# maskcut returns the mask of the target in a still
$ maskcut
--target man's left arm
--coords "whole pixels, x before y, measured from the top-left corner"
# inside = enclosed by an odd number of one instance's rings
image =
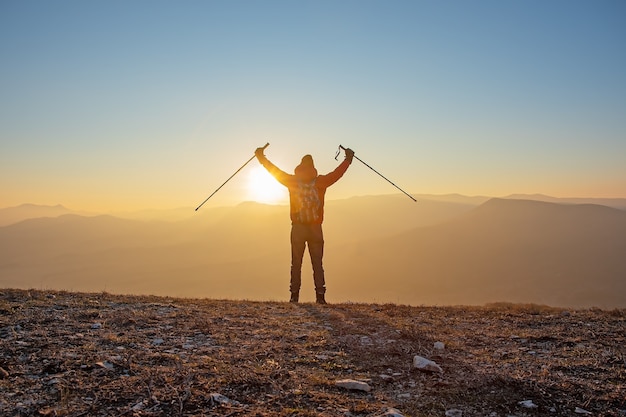
[[[345,173],[352,162],[353,161],[354,153],[351,149],[347,148],[345,151],[345,158],[339,166],[333,171],[325,175],[318,177],[318,183],[322,183],[324,186],[328,187],[332,185],[340,179]]]

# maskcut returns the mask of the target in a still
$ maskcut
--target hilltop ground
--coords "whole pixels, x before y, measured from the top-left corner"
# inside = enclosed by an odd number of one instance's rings
[[[483,307],[415,307],[395,305],[348,304],[328,305],[188,299],[0,289],[0,416],[379,416],[392,407],[405,416],[626,416],[626,310],[565,310],[533,305],[494,305]],[[423,372],[412,367],[415,354],[437,362],[444,372]],[[347,390],[334,384],[343,379],[366,381],[372,391]],[[434,348],[434,342],[444,342],[445,349]]]

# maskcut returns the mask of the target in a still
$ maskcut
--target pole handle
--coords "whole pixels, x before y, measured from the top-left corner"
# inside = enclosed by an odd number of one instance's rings
[[[335,160],[338,160],[339,154],[340,156],[340,151],[343,150],[345,151],[347,149],[340,144],[338,149],[335,155]]]

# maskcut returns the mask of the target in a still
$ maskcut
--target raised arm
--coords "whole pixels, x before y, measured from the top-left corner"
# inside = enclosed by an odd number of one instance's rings
[[[337,168],[331,172],[325,175],[318,177],[318,184],[322,184],[327,187],[331,186],[333,184],[339,180],[345,173],[352,162],[354,156],[354,152],[349,148],[345,150],[345,158]]]
[[[289,183],[293,181],[294,176],[286,173],[280,169],[270,161],[267,158],[264,154],[264,148],[256,148],[255,155],[262,166],[278,181],[285,186],[289,186]]]

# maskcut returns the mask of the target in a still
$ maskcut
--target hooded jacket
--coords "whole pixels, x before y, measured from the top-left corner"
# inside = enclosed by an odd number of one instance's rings
[[[293,175],[282,171],[266,158],[265,155],[260,154],[256,156],[259,161],[277,181],[288,188],[290,200],[290,217],[293,224],[322,224],[324,215],[324,201],[326,190],[343,176],[352,161],[352,157],[347,157],[335,170],[325,175],[318,175],[311,155],[306,155],[302,158],[301,162],[295,169]]]

